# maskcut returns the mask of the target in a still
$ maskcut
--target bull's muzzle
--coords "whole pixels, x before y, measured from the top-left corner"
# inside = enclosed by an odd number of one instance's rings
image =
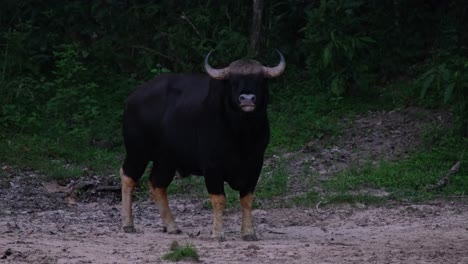
[[[241,109],[245,112],[251,112],[255,110],[256,104],[255,106],[256,96],[253,94],[241,94],[239,97],[239,105]]]

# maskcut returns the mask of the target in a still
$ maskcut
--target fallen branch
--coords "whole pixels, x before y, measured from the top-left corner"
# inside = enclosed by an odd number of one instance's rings
[[[75,183],[72,185],[73,190],[83,191],[91,188],[95,186],[95,182],[91,181],[79,181]]]
[[[351,244],[340,242],[331,242],[327,244],[329,245],[344,246],[355,246],[355,244]]]
[[[441,179],[436,183],[427,187],[426,190],[429,191],[439,190],[448,185],[449,182],[451,177],[459,170],[460,166],[460,161],[459,161],[454,165],[453,165],[451,169],[446,173],[446,176]]]
[[[282,232],[271,230],[266,230],[270,233],[275,234],[288,234],[284,232]]]
[[[111,192],[116,191],[116,192],[121,190],[121,187],[119,186],[97,186],[96,189],[96,191],[109,191]]]
[[[318,202],[315,207],[317,212],[320,213],[326,213],[331,211],[333,209],[331,208],[327,210],[322,210],[319,208],[320,204],[325,203],[326,203],[326,202],[322,200]]]

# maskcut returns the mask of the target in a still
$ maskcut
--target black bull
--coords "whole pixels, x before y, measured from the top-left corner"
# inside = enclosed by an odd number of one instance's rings
[[[144,172],[149,162],[153,162],[149,183],[151,194],[158,207],[165,230],[170,233],[181,233],[168,206],[167,189],[177,171],[183,177],[191,174],[204,176],[205,182],[214,211],[214,220],[212,234],[215,239],[224,240],[223,223],[223,213],[225,206],[224,182],[228,183],[233,189],[239,191],[242,211],[242,223],[241,232],[244,240],[257,240],[252,219],[252,210],[253,194],[262,168],[264,153],[269,141],[269,125],[267,115],[268,92],[266,78],[272,78],[280,75],[285,69],[284,57],[279,51],[280,63],[274,67],[266,67],[253,60],[237,60],[224,69],[214,69],[208,64],[209,54],[205,58],[205,68],[209,76],[185,74],[163,74],[137,88],[128,98],[123,118],[123,134],[126,151],[126,158],[120,171],[122,183],[122,225],[125,232],[134,232],[132,209],[132,196],[137,182]]]

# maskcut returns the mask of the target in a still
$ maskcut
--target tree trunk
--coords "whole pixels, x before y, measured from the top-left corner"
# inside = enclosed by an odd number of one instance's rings
[[[253,14],[252,23],[250,43],[250,53],[252,56],[256,56],[258,54],[260,45],[261,31],[262,22],[263,4],[263,0],[253,0]]]

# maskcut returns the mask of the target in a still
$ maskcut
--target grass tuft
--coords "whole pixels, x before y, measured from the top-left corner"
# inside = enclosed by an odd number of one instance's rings
[[[171,251],[167,253],[162,257],[165,260],[173,261],[175,262],[183,260],[189,260],[198,262],[200,259],[197,251],[194,247],[194,246],[190,244],[186,244],[185,246],[180,246],[178,242],[177,241],[173,241],[170,246],[169,250]]]

